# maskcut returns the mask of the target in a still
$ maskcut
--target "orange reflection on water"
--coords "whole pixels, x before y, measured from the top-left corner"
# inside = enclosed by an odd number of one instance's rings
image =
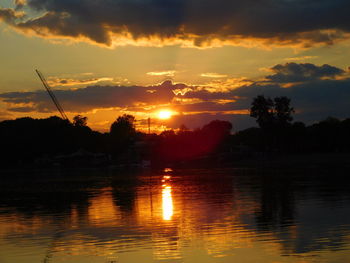
[[[90,196],[81,195],[79,201],[72,200],[68,206],[64,206],[59,218],[56,211],[43,206],[36,216],[32,214],[32,202],[25,203],[26,194],[22,195],[24,208],[18,211],[14,209],[6,211],[0,207],[0,262],[24,262],[32,263],[54,261],[63,261],[67,263],[83,263],[88,259],[94,262],[117,262],[119,257],[125,262],[142,262],[149,263],[157,261],[180,262],[238,262],[243,261],[251,263],[259,262],[312,263],[319,261],[346,262],[350,248],[350,236],[347,231],[343,233],[344,250],[331,250],[326,246],[318,251],[312,250],[300,253],[298,245],[303,239],[302,225],[283,226],[283,232],[265,230],[261,232],[253,219],[262,204],[256,197],[256,192],[246,192],[251,190],[240,187],[239,181],[234,182],[231,177],[221,177],[219,181],[214,176],[191,177],[187,174],[169,174],[164,171],[163,175],[153,177],[150,184],[147,176],[143,184],[132,187],[119,181],[111,186],[86,191]],[[132,195],[131,201],[120,199],[125,196]],[[50,204],[57,204],[54,199]],[[332,260],[339,257],[338,261]],[[42,196],[46,196],[45,191]]]
[[[163,216],[163,220],[171,220],[171,219],[173,215],[174,207],[173,208],[172,190],[171,186],[168,184],[163,184],[162,187],[162,206]],[[170,176],[164,176],[163,179],[164,177],[163,181],[166,179],[170,180]]]
[[[94,225],[105,226],[114,225],[121,220],[121,214],[119,210],[115,205],[113,201],[112,194],[112,188],[107,187],[102,189],[101,189],[99,194],[94,197],[90,199],[90,203],[87,211],[89,223]]]

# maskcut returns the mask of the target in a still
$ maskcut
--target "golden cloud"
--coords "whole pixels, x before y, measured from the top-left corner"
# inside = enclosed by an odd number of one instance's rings
[[[96,83],[105,81],[112,82],[113,80],[113,78],[107,77],[96,78],[86,79],[79,79],[65,78],[61,78],[50,77],[47,81],[49,85],[53,87],[60,86],[70,86],[85,85],[96,84]]]
[[[158,71],[148,72],[145,74],[152,76],[166,76],[173,77],[175,75],[176,71],[174,70],[170,70],[166,71]]]
[[[228,75],[217,73],[210,72],[208,73],[204,73],[200,74],[201,77],[212,78],[226,78],[227,76]]]
[[[283,60],[290,61],[302,61],[311,59],[315,59],[319,57],[317,56],[302,56],[298,57],[294,57],[286,58]]]

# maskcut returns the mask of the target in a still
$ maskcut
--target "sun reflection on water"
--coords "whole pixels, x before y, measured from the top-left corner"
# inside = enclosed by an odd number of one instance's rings
[[[166,175],[165,177],[164,175],[162,182],[167,182],[162,185],[162,206],[163,216],[163,220],[171,220],[174,211],[172,195],[172,188],[169,184],[168,180],[170,179],[170,176]]]

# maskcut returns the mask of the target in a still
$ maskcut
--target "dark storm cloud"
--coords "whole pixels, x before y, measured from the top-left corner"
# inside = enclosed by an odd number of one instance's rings
[[[271,69],[275,74],[267,76],[266,78],[272,81],[277,82],[285,83],[306,81],[315,80],[323,78],[333,78],[341,75],[345,73],[345,71],[336,67],[331,66],[326,64],[319,66],[309,63],[300,63],[302,64],[294,63],[288,63],[283,65],[279,64],[271,68]]]
[[[113,43],[113,34],[126,36],[126,32],[131,34],[126,37],[136,41],[142,38],[150,39],[156,37],[162,40],[176,39],[181,42],[186,40],[197,46],[210,46],[213,40],[219,40],[228,44],[232,43],[238,44],[245,39],[261,39],[266,44],[273,43],[285,45],[297,45],[310,46],[317,43],[332,44],[335,40],[347,38],[350,30],[350,21],[347,16],[350,9],[350,2],[346,0],[232,0],[108,0],[101,1],[91,0],[27,0],[27,7],[43,13],[43,15],[25,20],[16,20],[16,14],[3,11],[0,15],[6,22],[23,31],[30,31],[42,36],[52,36],[90,39],[93,42],[109,46],[113,44],[117,45],[122,43]],[[17,7],[23,7],[24,1],[18,1]]]

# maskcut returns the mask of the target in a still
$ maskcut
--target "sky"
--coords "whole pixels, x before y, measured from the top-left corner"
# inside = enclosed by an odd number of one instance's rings
[[[70,119],[79,114],[88,117],[88,125],[95,130],[108,131],[112,122],[121,114],[132,114],[137,118],[136,127],[141,130],[147,127],[147,119],[151,118],[153,132],[168,128],[177,128],[182,124],[192,129],[200,127],[212,120],[218,119],[232,122],[235,131],[256,125],[254,119],[249,116],[249,109],[253,98],[259,95],[289,97],[295,110],[294,120],[311,124],[331,116],[342,119],[350,117],[350,20],[348,16],[350,2],[345,0],[159,0],[0,0],[0,120],[11,119],[27,116],[38,118],[59,115],[34,70],[39,69],[44,75]],[[172,117],[166,121],[157,118],[158,112],[163,110],[172,111]]]

